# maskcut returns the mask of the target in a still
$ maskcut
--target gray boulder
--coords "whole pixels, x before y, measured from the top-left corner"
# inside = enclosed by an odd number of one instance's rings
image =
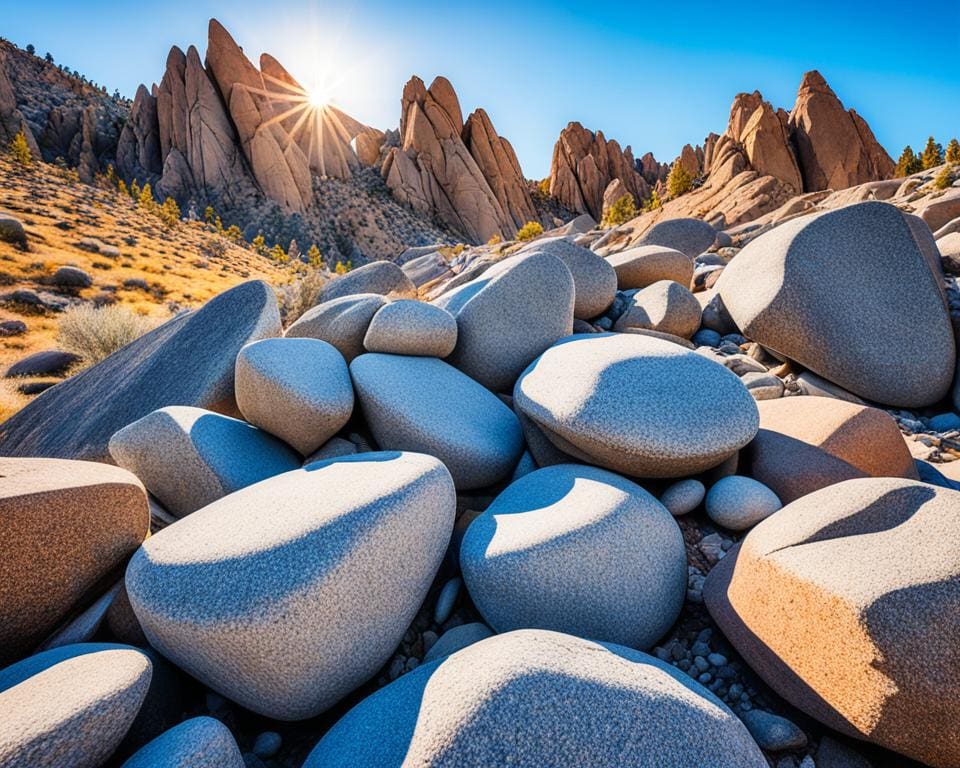
[[[570,271],[575,288],[574,318],[588,320],[603,314],[613,303],[617,288],[617,276],[611,264],[588,249],[573,243],[565,237],[553,237],[538,240],[521,250],[521,253],[547,253],[560,259]]]
[[[759,419],[756,403],[738,378],[722,365],[671,342],[643,335],[623,334],[575,335],[556,344],[530,365],[517,382],[514,392],[514,405],[556,449],[582,461],[638,477],[681,477],[701,472],[718,465],[750,441],[758,431]],[[537,442],[527,441],[538,464],[557,463],[538,455]]]
[[[546,766],[589,766],[599,768],[688,768],[693,765],[714,768],[766,768],[767,762],[742,723],[720,700],[684,673],[642,652],[543,630],[520,630],[482,640],[451,656],[421,666],[358,704],[329,731],[310,754],[303,768],[378,768],[404,765],[511,766],[515,768],[542,768]]]
[[[220,294],[195,311],[176,317],[100,362],[43,393],[3,424],[0,434],[0,455],[78,458],[110,462],[107,444],[113,434],[128,424],[166,405],[188,405],[235,414],[234,367],[238,351],[248,342],[280,334],[280,318],[273,289],[261,281],[251,281]]]
[[[456,319],[448,312],[436,306],[415,300],[399,300],[388,303],[375,314],[367,330],[363,343],[367,352],[374,352],[443,358],[451,354],[456,345],[458,329]]]
[[[318,304],[328,302],[334,299],[357,294],[375,294],[400,298],[416,298],[418,289],[399,266],[389,261],[374,261],[333,279],[326,284],[319,294]]]
[[[496,391],[508,390],[526,366],[553,343],[572,332],[575,289],[569,269],[557,257],[544,253],[531,253],[506,259],[490,268],[479,278],[442,295],[434,303],[455,315],[458,325],[458,342],[449,361],[489,389]]]
[[[22,250],[26,250],[28,246],[26,232],[22,222],[14,216],[4,213],[0,213],[0,241],[10,243],[17,246]]]
[[[629,329],[643,329],[666,333],[688,339],[699,329],[701,320],[701,308],[699,302],[687,288],[673,281],[663,280],[652,284],[632,295],[626,308],[614,324],[613,330],[619,332]]]
[[[295,720],[316,716],[370,678],[389,659],[421,606],[449,543],[457,503],[450,473],[437,459],[419,454],[388,452],[363,454],[322,462],[274,477],[223,498],[149,538],[130,561],[125,577],[130,602],[151,645],[206,685],[257,713],[276,719]]]
[[[523,437],[519,422],[513,412],[496,396],[466,375],[440,359],[371,353],[357,357],[349,367],[363,413],[380,449],[414,451],[436,456],[449,470],[458,489],[471,489],[485,486],[510,476],[523,450]]]
[[[353,410],[354,395],[351,381],[345,360],[336,348],[326,342],[309,338],[276,338],[260,340],[244,347],[238,355],[236,365],[236,396],[239,409],[248,422],[280,438],[304,455],[308,455],[334,436],[349,420]]]
[[[403,271],[417,288],[442,277],[453,274],[446,259],[438,252],[434,251],[406,261],[401,267]]]
[[[494,634],[492,630],[481,622],[472,622],[454,627],[445,632],[427,652],[422,660],[426,663],[448,656]]]
[[[318,305],[309,310],[296,321],[288,327],[284,335],[288,338],[305,337],[326,341],[338,349],[348,363],[364,352],[363,341],[371,320],[378,311],[387,304],[387,300],[380,295],[368,293],[341,297]]]
[[[0,765],[36,768],[98,768],[111,756],[133,722],[147,693],[151,678],[151,661],[145,653],[133,647],[107,643],[83,644],[70,645],[36,654],[0,671]]]
[[[670,248],[680,251],[692,259],[712,247],[717,239],[717,231],[709,224],[699,219],[689,218],[679,218],[659,222],[643,235],[638,244],[643,245],[656,245]]]
[[[712,486],[706,496],[705,507],[708,516],[717,524],[730,530],[742,531],[752,527],[781,508],[782,504],[777,495],[767,486],[753,478],[735,475],[731,475],[721,479]]]
[[[460,547],[460,564],[468,591],[486,622],[498,632],[524,628],[549,629],[643,649],[651,647],[675,621],[685,597],[687,578],[686,554],[680,529],[668,511],[639,485],[611,472],[590,466],[566,464],[536,470],[510,485],[470,525]]]
[[[243,421],[200,409],[184,406],[171,406],[153,412],[120,430],[109,441],[109,451],[115,463],[136,475],[169,512],[181,518],[222,497],[267,478],[300,467],[300,459],[287,445],[269,434]]]
[[[244,768],[245,764],[238,746],[229,729],[220,721],[208,716],[200,716],[185,721],[165,732],[140,749],[123,764],[122,768]]]
[[[656,245],[645,245],[631,248],[624,251],[608,255],[605,259],[614,267],[619,290],[626,290],[643,288],[662,280],[671,280],[689,288],[693,277],[694,267],[692,259],[684,253],[675,249]]]
[[[682,516],[691,512],[699,506],[705,498],[706,490],[702,482],[691,477],[672,484],[666,488],[661,496],[660,501],[674,517]]]
[[[84,270],[77,267],[69,266],[64,266],[57,269],[51,278],[52,284],[62,288],[85,288],[90,287],[93,283],[92,277]]]
[[[5,378],[10,378],[26,376],[38,376],[59,375],[64,373],[81,358],[75,354],[59,350],[46,350],[31,354],[10,366],[5,374]]]
[[[862,398],[895,406],[920,407],[939,401],[949,390],[956,366],[954,340],[942,282],[932,237],[891,204],[870,201],[788,221],[748,244],[726,268],[716,286],[727,310],[744,335]]]

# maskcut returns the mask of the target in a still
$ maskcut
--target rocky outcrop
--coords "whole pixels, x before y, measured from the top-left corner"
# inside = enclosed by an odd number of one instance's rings
[[[785,120],[786,114],[781,110],[775,111],[769,103],[763,100],[758,90],[751,94],[740,94],[735,98],[726,135],[740,144],[750,167],[762,176],[773,176],[797,194],[803,191],[803,184],[795,154],[790,142]]]
[[[135,96],[129,119],[122,129],[117,149],[117,171],[122,177],[144,179],[156,177],[162,174],[163,167],[157,111],[157,98],[144,85],[140,85]]]
[[[649,184],[637,170],[630,146],[623,150],[615,140],[606,140],[602,132],[592,132],[577,122],[571,122],[561,133],[553,152],[550,176],[550,195],[567,208],[578,213],[588,213],[598,220],[602,217],[604,192],[612,180],[619,179],[627,190],[633,195],[637,203],[648,196],[650,192]]]

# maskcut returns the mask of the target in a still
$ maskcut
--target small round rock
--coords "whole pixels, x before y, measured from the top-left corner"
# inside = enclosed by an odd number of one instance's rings
[[[806,746],[807,738],[804,732],[799,727],[789,720],[758,708],[742,713],[741,719],[759,746],[763,749],[775,752],[802,748]]]
[[[720,526],[735,531],[741,531],[750,528],[771,515],[782,507],[779,497],[767,486],[751,478],[735,475],[731,475],[720,480],[711,487],[706,497],[706,510],[709,517]]]
[[[660,501],[675,518],[689,513],[696,509],[704,499],[706,490],[702,482],[691,478],[674,483],[667,488],[661,496]]]
[[[456,319],[447,311],[437,306],[415,300],[397,300],[384,305],[374,316],[366,332],[363,343],[367,352],[375,352],[443,358],[452,353],[456,345],[458,333]]]

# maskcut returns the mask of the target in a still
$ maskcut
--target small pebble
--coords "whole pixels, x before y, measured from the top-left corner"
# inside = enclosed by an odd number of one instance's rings
[[[706,492],[704,485],[700,481],[693,479],[685,479],[670,485],[661,496],[660,501],[675,518],[687,514],[697,508],[703,500]]]
[[[434,622],[438,625],[442,625],[450,616],[458,598],[462,584],[462,580],[457,576],[447,582],[443,587],[438,597],[434,615]]]
[[[278,733],[271,731],[267,731],[259,734],[256,738],[252,750],[254,754],[260,758],[267,759],[272,757],[278,753],[282,745],[282,738]]]
[[[765,485],[749,477],[733,475],[721,479],[711,487],[707,494],[705,503],[707,515],[717,524],[731,530],[740,531],[749,529],[781,508],[782,503],[775,493]]]

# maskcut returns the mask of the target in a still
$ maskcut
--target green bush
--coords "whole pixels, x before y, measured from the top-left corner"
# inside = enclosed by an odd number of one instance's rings
[[[913,174],[923,170],[922,160],[916,156],[911,146],[907,145],[904,149],[899,158],[896,166],[895,175],[902,178]]]
[[[924,151],[921,155],[922,169],[925,170],[939,166],[944,163],[944,153],[941,145],[935,141],[934,137],[930,136],[927,141]]]
[[[957,138],[952,138],[948,143],[946,150],[945,159],[947,163],[960,163],[960,143]]]

